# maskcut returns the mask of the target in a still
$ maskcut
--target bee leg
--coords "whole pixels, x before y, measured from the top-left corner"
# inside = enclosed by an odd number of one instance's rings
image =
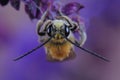
[[[46,54],[47,52],[46,56],[47,60],[51,62],[54,62],[55,61],[50,54],[48,50],[47,50]]]
[[[70,59],[74,59],[76,56],[76,55],[73,49],[71,49],[70,55]]]
[[[78,29],[78,33],[80,36],[80,38],[78,42],[79,42],[80,46],[83,46],[87,38],[87,34],[86,34],[85,30],[80,27],[80,29]]]
[[[70,53],[66,59],[67,60],[71,60],[75,59],[76,55],[73,49],[71,49]]]
[[[63,14],[61,11],[61,9],[59,9],[58,12],[58,17],[57,15],[56,19],[61,19],[67,21],[68,24],[70,24],[70,28],[73,28],[75,26],[71,23],[73,23],[71,19]]]
[[[80,37],[79,42],[76,38],[75,40],[75,43],[78,44],[80,45],[78,46],[83,46],[87,38],[86,33],[84,32],[81,34],[80,35],[81,39]]]
[[[73,22],[74,27],[71,29],[73,32],[77,32],[79,34],[79,38],[81,39],[75,41],[81,45],[79,46],[83,46],[87,38],[87,35],[84,28],[86,27],[84,26],[86,25],[82,24],[79,23]]]
[[[42,32],[41,33],[39,32],[41,28],[44,23],[45,21],[46,23],[46,18],[48,15],[49,8],[48,10],[47,8],[47,12],[46,10],[39,21],[38,20],[37,27],[37,33],[40,35],[44,35],[46,33]]]
[[[38,41],[40,42],[44,42],[46,39],[41,37]]]
[[[74,32],[74,31],[78,31],[78,33],[80,36],[81,37],[79,41],[78,41],[81,47],[83,44],[84,44],[87,38],[87,37],[84,27],[85,29],[85,25],[80,23],[80,19],[78,17],[77,22],[79,23],[77,23],[73,21],[68,17],[62,14],[60,10],[59,9],[59,14],[60,16],[55,17],[58,19],[62,19],[66,21],[70,24],[69,28]]]
[[[50,55],[48,53],[46,56],[48,61],[54,61]]]
[[[44,29],[40,30],[40,26],[38,21],[37,29],[37,32],[39,36],[45,36],[46,35],[46,31],[47,27],[51,22],[51,20],[48,20],[43,23],[45,24],[42,24],[42,28]]]

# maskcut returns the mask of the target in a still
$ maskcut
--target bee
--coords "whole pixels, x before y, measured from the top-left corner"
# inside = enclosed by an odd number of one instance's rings
[[[89,53],[105,61],[109,61],[109,60],[102,56],[97,53],[94,52],[82,47],[84,44],[87,38],[87,35],[85,29],[80,25],[81,24],[74,21],[68,17],[64,15],[59,11],[58,13],[59,15],[54,18],[56,19],[46,19],[49,11],[47,10],[42,16],[40,20],[38,21],[37,26],[37,33],[39,37],[39,40],[42,44],[33,49],[19,57],[13,60],[15,60],[15,61],[20,59],[28,55],[29,54],[30,54],[36,50],[43,46],[45,47],[46,55],[47,59],[50,61],[63,61],[69,59],[74,59],[76,55],[74,50],[74,46],[75,46],[87,52],[88,53]],[[76,32],[76,30],[79,35],[79,39],[76,39],[74,36],[74,32]]]

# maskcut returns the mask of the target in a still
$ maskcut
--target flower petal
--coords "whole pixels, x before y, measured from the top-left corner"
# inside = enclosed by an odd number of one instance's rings
[[[42,4],[40,6],[43,12],[45,12],[47,9],[48,8],[51,6],[52,6],[53,2],[53,0],[41,0],[40,4]]]
[[[62,8],[62,12],[67,15],[70,15],[74,13],[77,13],[80,9],[84,8],[84,6],[76,2],[71,2],[67,4]]]
[[[34,18],[40,19],[43,12],[44,13],[47,9],[48,8],[52,5],[53,0],[22,0],[26,5],[25,6],[25,10],[27,14],[28,14],[31,19],[36,19]],[[49,16],[49,15],[48,14],[48,16]]]
[[[56,3],[55,1],[51,7],[51,10],[54,12],[58,12],[58,11],[61,7],[62,6],[60,2],[56,1]]]
[[[36,8],[33,7],[29,5],[25,5],[25,10],[27,14],[28,14],[31,19],[34,19],[36,15]],[[34,9],[33,10],[33,8],[34,8]]]
[[[25,10],[27,14],[28,14],[31,19],[38,18],[41,16],[39,15],[40,13],[39,9],[35,6],[39,6],[39,0],[35,0],[33,1],[27,1],[25,6]],[[35,1],[35,2],[34,3],[34,1]]]

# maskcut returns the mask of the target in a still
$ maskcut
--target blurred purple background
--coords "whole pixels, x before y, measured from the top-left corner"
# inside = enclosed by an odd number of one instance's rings
[[[38,37],[36,33],[36,26],[37,20],[35,20],[31,21],[26,13],[25,14],[24,8],[24,4],[22,3],[19,11],[14,10],[10,5],[10,4],[4,7],[0,7],[0,80],[120,80],[120,1],[118,0],[73,0],[78,2],[79,2],[85,6],[85,8],[80,11],[81,16],[83,17],[86,23],[88,38],[84,46],[85,47],[97,52],[111,60],[111,62],[109,63],[103,61],[81,50],[77,48],[75,48],[77,56],[74,60],[67,61],[63,62],[48,62],[46,59],[44,48],[41,48],[33,53],[31,55],[27,56],[21,60],[14,62],[15,61],[11,61],[18,56],[28,51],[38,45]],[[72,0],[61,0],[62,3],[66,3],[72,1]]]

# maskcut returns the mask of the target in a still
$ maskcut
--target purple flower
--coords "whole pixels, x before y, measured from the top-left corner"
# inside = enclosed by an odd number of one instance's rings
[[[52,4],[52,0],[26,0],[28,1],[25,0],[24,1],[26,5],[25,6],[25,10],[27,14],[28,14],[31,19],[36,19],[34,18],[40,19],[40,18],[44,11],[45,12],[46,11],[48,7]]]
[[[7,5],[9,1],[10,1],[11,5],[14,9],[19,10],[20,6],[20,1],[23,1],[25,5],[25,11],[28,15],[30,18],[31,19],[40,19],[44,12],[49,8],[49,12],[47,18],[47,19],[51,19],[58,15],[58,11],[61,10],[61,12],[67,16],[71,17],[70,16],[70,15],[78,13],[80,9],[82,9],[84,6],[79,3],[75,2],[71,2],[66,4],[67,5],[61,5],[60,1],[51,0],[0,0],[0,4],[3,6]]]
[[[62,12],[67,15],[71,15],[71,14],[79,12],[80,9],[84,8],[84,6],[76,2],[72,2],[67,4],[62,8]]]
[[[52,4],[54,5],[51,5],[51,9],[53,12],[57,12],[62,6],[60,2],[57,1]]]
[[[25,10],[27,14],[28,14],[31,19],[32,19],[36,18],[37,10],[37,9],[34,2],[32,1],[28,2],[25,4]]]

